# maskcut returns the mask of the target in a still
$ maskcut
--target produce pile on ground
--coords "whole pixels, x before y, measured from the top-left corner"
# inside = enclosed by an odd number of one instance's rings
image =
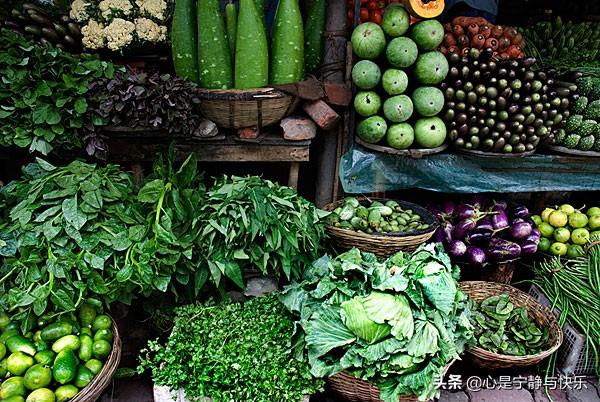
[[[456,53],[449,55],[450,68],[447,80],[442,85],[446,100],[444,119],[449,129],[449,139],[459,149],[508,154],[517,154],[535,150],[539,143],[552,137],[558,129],[561,123],[569,114],[571,92],[569,88],[557,88],[554,79],[554,71],[533,70],[535,59],[531,58],[495,62],[491,60],[492,53],[490,49],[479,50],[471,49],[468,55],[463,57]]]
[[[3,78],[0,82],[0,146],[15,146],[46,155],[54,148],[73,148],[81,146],[79,131],[86,123],[92,124],[86,97],[90,83],[97,79],[113,77],[115,68],[112,63],[101,61],[95,56],[84,54],[77,58],[65,51],[47,46],[42,46],[8,30],[0,29],[0,74]]]
[[[592,235],[600,235],[600,208],[596,207],[590,207],[585,213],[581,210],[577,210],[571,204],[564,204],[554,208],[546,208],[541,214],[531,217],[535,222],[542,237],[539,246],[540,250],[556,256],[565,256],[569,258],[576,258],[584,255],[584,247]]]
[[[302,350],[294,346],[294,324],[292,318],[278,299],[279,294],[271,294],[264,297],[251,299],[242,304],[230,302],[220,304],[190,305],[176,309],[175,326],[166,342],[152,341],[142,353],[139,371],[151,370],[154,382],[174,390],[183,389],[188,400],[207,396],[216,402],[241,401],[271,401],[294,402],[302,401],[305,395],[315,394],[323,388],[323,382],[312,377]]]
[[[177,74],[198,83],[202,88],[217,89],[248,89],[264,87],[270,84],[287,84],[302,81],[306,70],[311,72],[321,64],[326,11],[326,0],[317,0],[307,15],[306,31],[298,0],[281,0],[278,5],[270,38],[267,33],[264,11],[264,1],[244,0],[239,1],[239,13],[232,1],[227,5],[224,16],[221,12],[221,0],[199,0],[197,6],[194,0],[176,0],[172,37],[173,61]]]
[[[595,356],[595,375],[600,377],[600,361],[599,357],[600,349],[600,312],[598,308],[598,300],[600,300],[600,242],[600,235],[595,235],[586,247],[587,251],[584,258],[569,261],[565,263],[557,257],[534,266],[534,283],[560,312],[559,324],[562,326],[568,321],[586,335],[586,341],[585,350]],[[556,360],[556,353],[551,359],[551,364]]]
[[[543,351],[548,339],[549,333],[547,328],[540,329],[536,323],[530,318],[526,309],[522,307],[515,307],[511,302],[507,293],[487,298],[480,303],[470,300],[469,306],[471,310],[471,321],[474,327],[474,333],[479,347],[495,353],[520,356],[536,354]]]
[[[67,50],[71,52],[80,52],[82,47],[81,37],[82,37],[79,25],[67,15],[56,16],[50,15],[42,5],[33,3],[23,3],[11,10],[11,16],[4,21],[0,23],[0,25],[40,43],[53,45],[62,50]]]
[[[362,204],[355,198],[345,198],[342,203],[341,207],[336,208],[328,218],[329,224],[342,229],[353,230],[358,232],[373,233],[408,233],[427,229],[429,225],[423,222],[421,215],[410,209],[403,209],[396,201],[390,200],[384,203],[379,201],[367,201]]]
[[[364,23],[355,28],[352,37],[353,52],[361,59],[353,68],[352,78],[355,85],[360,89],[354,99],[354,108],[362,120],[357,123],[356,133],[359,138],[368,143],[378,143],[384,139],[388,146],[399,149],[415,148],[435,148],[442,145],[446,138],[446,128],[442,120],[436,116],[440,113],[444,105],[444,97],[442,92],[437,86],[448,74],[448,62],[443,54],[435,50],[441,43],[443,36],[443,26],[436,20],[425,20],[417,23],[410,27],[410,15],[401,5],[392,4],[387,7],[383,19],[382,27],[372,23]]]
[[[21,334],[16,323],[12,322],[6,314],[0,314],[0,376],[3,380],[0,386],[0,399],[4,401],[49,402],[65,402],[75,397],[81,389],[87,386],[102,369],[107,358],[111,354],[113,342],[112,319],[90,304],[84,304],[76,314],[70,314],[56,320],[48,316],[41,317],[31,331]]]
[[[417,19],[424,18],[434,18],[439,16],[444,10],[444,0],[438,0],[424,1],[422,0],[356,0],[356,2],[360,2],[360,6],[358,18],[358,23],[371,22],[381,25],[383,21],[383,15],[387,5],[397,3],[402,3],[410,13],[412,17]],[[348,17],[347,26],[352,28],[355,24],[355,13],[356,7],[355,0],[348,0]]]
[[[523,50],[525,45],[522,36],[516,28],[507,26],[495,25],[481,17],[469,17],[461,16],[453,19],[451,23],[444,24],[445,33],[442,47],[439,49],[445,54],[457,53],[463,56],[467,56],[472,47],[479,50],[486,49],[492,49],[492,60],[496,61],[500,60],[517,59],[523,58],[524,54]]]
[[[434,397],[437,393],[435,379],[443,373],[444,367],[459,357],[473,337],[466,297],[458,288],[451,264],[441,245],[431,244],[420,248],[412,254],[398,253],[381,263],[373,254],[362,253],[356,248],[334,258],[325,256],[306,269],[302,282],[294,282],[284,290],[282,299],[287,308],[298,316],[298,322],[304,334],[303,342],[307,351],[312,374],[318,377],[328,377],[344,371],[373,383],[381,389],[381,399],[386,402],[398,401],[401,395],[417,395],[422,401]]]
[[[577,88],[573,103],[569,106],[571,114],[566,121],[563,127],[555,137],[554,145],[582,151],[591,151],[600,152],[600,78],[586,77],[578,77],[575,81]]]
[[[570,71],[574,70],[592,73],[596,75],[600,75],[600,23],[588,21],[584,22],[563,21],[559,15],[552,21],[542,21],[530,26],[521,29],[526,40],[526,53],[530,56],[536,57],[546,66],[551,66],[561,71]]]
[[[440,221],[440,227],[434,236],[435,241],[443,243],[449,254],[457,262],[461,261],[474,266],[484,266],[488,264],[515,260],[521,257],[536,253],[540,239],[540,234],[535,225],[527,208],[523,206],[508,208],[507,203],[502,201],[492,201],[478,198],[469,203],[455,203],[451,201],[445,201],[442,206],[430,208]]]

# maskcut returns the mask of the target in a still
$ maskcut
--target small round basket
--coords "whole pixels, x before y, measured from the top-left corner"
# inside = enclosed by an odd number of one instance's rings
[[[257,127],[261,128],[278,122],[292,113],[296,108],[300,99],[274,88],[260,88],[248,90],[218,90],[200,89],[198,95],[200,102],[200,108],[203,115],[221,127],[231,129],[237,129],[249,127]]]
[[[517,263],[518,260],[511,260],[509,261],[499,262],[489,266],[483,268],[482,278],[484,281],[500,283],[505,284],[510,284],[512,280]]]
[[[351,402],[382,402],[380,395],[380,391],[378,387],[369,382],[356,377],[345,371],[344,371],[326,379],[326,381],[329,387],[333,392],[341,397],[346,401]],[[399,402],[418,402],[418,397],[414,395],[400,396]],[[444,376],[455,361],[451,361],[444,369],[442,376]]]
[[[350,249],[355,247],[365,252],[369,252],[385,258],[390,256],[400,251],[413,251],[432,237],[439,224],[435,216],[426,209],[416,204],[403,201],[397,201],[400,206],[404,209],[411,209],[419,215],[429,228],[406,233],[376,233],[370,234],[358,232],[351,230],[338,228],[332,225],[326,226],[326,231],[333,241],[335,245],[341,249]],[[343,199],[323,207],[327,211],[332,211],[343,205]],[[360,197],[358,200],[363,205],[367,204],[369,200],[383,202],[388,201],[384,199]]]
[[[511,286],[499,283],[479,281],[460,282],[460,289],[471,298],[476,301],[480,302],[492,296],[507,294],[514,305],[518,307],[524,307],[533,321],[542,328],[548,328],[549,334],[547,345],[547,349],[534,355],[517,356],[500,354],[491,352],[477,346],[467,350],[467,354],[477,366],[489,369],[518,368],[525,367],[537,364],[557,351],[563,340],[563,333],[553,313],[547,308],[539,303],[531,296]]]
[[[113,376],[119,365],[121,357],[121,340],[116,323],[113,321],[112,327],[113,335],[113,343],[111,352],[106,361],[102,369],[87,386],[82,389],[70,402],[94,402],[98,400],[111,381]]]

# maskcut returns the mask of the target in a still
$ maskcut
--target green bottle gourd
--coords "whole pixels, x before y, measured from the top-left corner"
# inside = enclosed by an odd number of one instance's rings
[[[198,68],[197,45],[197,34],[195,0],[176,0],[172,23],[171,38],[173,61],[176,74],[181,77],[184,77],[194,82],[198,82],[199,76]]]
[[[280,0],[276,12],[272,33],[272,56],[271,54],[270,83],[276,85],[294,83],[300,81],[304,78],[304,36],[302,16],[299,6],[298,0]]]
[[[268,84],[269,74],[269,56],[267,38],[263,23],[256,7],[254,0],[240,0],[239,9],[238,24],[236,44],[235,69],[235,88],[240,89],[250,89],[263,87]]]
[[[259,14],[264,27],[266,27],[265,5],[265,0],[255,0],[255,3],[257,10]]]
[[[227,89],[233,86],[232,68],[231,57],[224,19],[221,13],[219,0],[198,0],[197,10],[198,26],[198,51],[199,85],[204,88],[213,89]]]
[[[305,30],[305,67],[306,71],[312,73],[318,68],[319,68],[322,62],[324,42],[324,34],[326,23],[326,10],[327,4],[326,0],[315,0],[307,16]]]
[[[226,25],[232,63],[234,62],[235,58],[236,39],[237,33],[237,10],[235,4],[230,0],[229,1],[225,8]]]

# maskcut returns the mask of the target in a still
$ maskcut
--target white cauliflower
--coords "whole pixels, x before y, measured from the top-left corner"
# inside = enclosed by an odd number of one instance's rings
[[[153,21],[147,18],[137,18],[135,21],[137,35],[140,39],[145,40],[151,42],[158,42],[166,40],[167,28],[164,26],[160,26]]]
[[[104,34],[107,41],[107,45],[110,50],[117,51],[127,46],[132,42],[134,37],[133,34],[135,30],[135,25],[133,22],[125,20],[121,18],[115,18],[109,25],[104,28]]]
[[[90,49],[98,49],[103,47],[105,40],[104,36],[103,25],[93,20],[90,20],[87,25],[83,26],[81,30],[82,34],[82,42],[84,47]]]
[[[142,15],[146,14],[159,20],[160,21],[164,20],[167,7],[167,4],[165,0],[136,0],[136,3],[139,8]]]
[[[124,15],[129,15],[133,8],[132,4],[127,0],[102,0],[99,4],[99,8],[101,12],[103,17],[107,19],[111,17],[114,11],[120,12]]]
[[[83,0],[75,0],[71,3],[71,7],[69,15],[71,19],[81,22],[87,20],[89,17],[87,10],[88,3]]]

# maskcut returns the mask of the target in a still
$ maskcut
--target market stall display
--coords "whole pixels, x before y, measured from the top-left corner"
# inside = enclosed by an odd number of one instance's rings
[[[465,347],[472,339],[472,327],[468,319],[467,299],[458,288],[450,261],[441,246],[421,246],[415,253],[398,253],[382,263],[374,255],[354,249],[335,257],[324,256],[307,269],[303,281],[293,283],[284,290],[282,299],[287,308],[295,314],[304,334],[303,346],[308,351],[311,373],[317,377],[330,377],[327,381],[338,391],[356,401],[371,400],[369,394],[361,395],[360,387],[343,387],[338,383],[337,374],[347,373],[378,386],[381,400],[388,402],[396,401],[401,397],[418,397],[425,400],[437,395],[434,377],[445,372],[445,367],[460,355]]]
[[[354,98],[354,109],[361,119],[356,126],[356,136],[367,146],[384,141],[386,145],[392,149],[404,150],[410,148],[441,149],[446,139],[446,128],[442,120],[437,116],[442,110],[444,103],[443,92],[436,86],[447,76],[448,64],[443,54],[435,50],[441,44],[443,37],[443,27],[437,20],[424,20],[409,27],[410,18],[407,11],[400,5],[392,4],[385,10],[382,28],[374,23],[363,23],[355,28],[352,35],[352,47],[354,52],[361,60],[354,65],[352,73],[353,84],[359,89]]]

